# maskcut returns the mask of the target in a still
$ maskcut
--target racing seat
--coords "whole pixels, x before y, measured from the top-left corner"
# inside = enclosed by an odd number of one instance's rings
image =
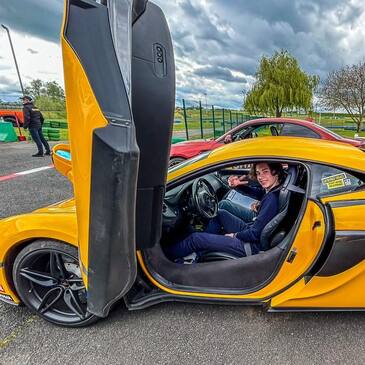
[[[287,231],[282,224],[288,212],[292,193],[294,192],[302,194],[306,193],[302,188],[295,186],[295,182],[297,181],[298,173],[297,167],[293,165],[289,165],[287,175],[283,184],[276,189],[280,189],[279,196],[279,207],[278,214],[268,223],[266,225],[261,233],[260,240],[260,244],[264,252],[278,245],[285,238]],[[228,260],[240,258],[239,256],[223,252],[203,252],[205,253],[200,253],[198,262],[204,262]]]
[[[273,137],[274,136],[278,136],[279,134],[277,128],[275,126],[271,125],[270,127],[270,131]]]

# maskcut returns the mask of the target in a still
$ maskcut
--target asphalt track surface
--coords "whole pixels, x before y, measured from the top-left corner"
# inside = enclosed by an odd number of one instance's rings
[[[129,312],[121,305],[114,310],[109,317],[89,327],[81,329],[66,329],[49,324],[31,313],[24,307],[14,307],[0,302],[0,365],[13,364],[20,365],[35,364],[176,364],[365,364],[365,313],[268,313],[259,307],[204,305],[177,303],[166,303],[139,312]],[[36,173],[0,182],[0,218],[25,212],[73,196],[69,182],[52,169]],[[33,159],[29,156],[35,151],[31,143],[0,144],[0,176],[49,165],[50,158]]]

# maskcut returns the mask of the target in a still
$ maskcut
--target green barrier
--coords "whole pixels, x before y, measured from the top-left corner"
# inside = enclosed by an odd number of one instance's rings
[[[6,122],[0,122],[0,142],[13,142],[18,141],[18,139],[13,127],[12,123]]]
[[[174,144],[176,143],[185,141],[185,139],[180,137],[172,137],[172,142],[170,143]]]
[[[50,124],[50,126],[53,128],[58,128],[60,127],[60,123],[57,121],[52,121],[51,119]]]

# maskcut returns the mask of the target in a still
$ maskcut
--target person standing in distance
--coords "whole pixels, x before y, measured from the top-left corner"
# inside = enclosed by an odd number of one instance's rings
[[[28,128],[33,140],[37,144],[38,152],[31,157],[44,157],[43,147],[44,145],[45,151],[45,155],[51,155],[50,147],[48,143],[44,137],[42,130],[42,126],[44,119],[42,114],[39,109],[35,107],[30,96],[24,96],[22,97],[23,103],[23,109],[24,121],[23,128],[26,129]]]

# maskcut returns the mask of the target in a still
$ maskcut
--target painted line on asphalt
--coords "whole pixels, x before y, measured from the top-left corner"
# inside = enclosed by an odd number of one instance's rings
[[[54,165],[52,164],[50,165],[41,167],[23,171],[15,173],[10,174],[8,175],[0,176],[0,182],[10,180],[20,176],[22,176],[30,174],[35,173],[49,169],[54,168]]]

